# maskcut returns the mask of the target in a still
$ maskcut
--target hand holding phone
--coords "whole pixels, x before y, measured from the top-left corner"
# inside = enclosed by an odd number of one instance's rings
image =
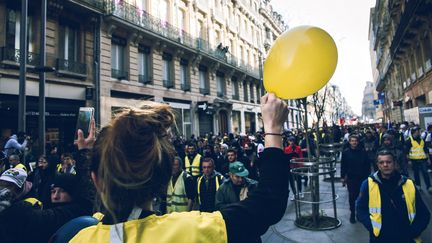
[[[80,130],[83,132],[83,136],[86,137],[88,137],[90,129],[91,120],[93,119],[94,113],[94,108],[92,107],[80,107],[77,121],[76,130],[76,131]],[[78,138],[78,133],[76,132],[75,136],[75,140],[79,139]]]

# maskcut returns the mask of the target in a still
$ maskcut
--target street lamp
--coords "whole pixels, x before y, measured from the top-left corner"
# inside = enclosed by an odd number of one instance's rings
[[[40,66],[38,66],[34,69],[39,73],[39,116],[38,123],[39,145],[39,154],[46,155],[45,146],[45,139],[46,141],[45,134],[45,110],[46,106],[45,101],[45,72],[55,72],[55,67],[46,66],[46,23],[47,0],[42,0],[41,7],[41,24],[40,47]]]

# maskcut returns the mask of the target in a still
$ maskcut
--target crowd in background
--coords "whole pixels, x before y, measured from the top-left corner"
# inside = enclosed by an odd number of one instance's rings
[[[54,143],[48,146],[46,155],[34,155],[28,142],[29,138],[22,133],[10,137],[5,144],[3,151],[3,158],[0,167],[0,230],[0,234],[7,234],[1,226],[13,214],[27,212],[28,217],[35,217],[28,223],[51,225],[47,227],[33,227],[43,232],[40,239],[45,242],[64,222],[82,215],[89,215],[94,210],[92,205],[94,190],[90,182],[84,156],[75,148],[58,148]],[[155,202],[155,210],[160,214],[168,212],[198,210],[205,212],[211,212],[224,207],[230,203],[243,200],[255,189],[260,175],[259,166],[260,156],[264,150],[264,132],[258,132],[254,134],[239,135],[233,134],[209,134],[187,138],[179,135],[173,136],[171,141],[177,154],[172,164],[173,170],[167,192],[160,195]],[[432,191],[428,172],[432,172],[430,165],[432,154],[432,124],[423,130],[413,123],[405,123],[391,125],[364,125],[348,127],[333,126],[307,130],[299,129],[287,130],[282,134],[287,163],[294,158],[303,158],[320,156],[319,144],[344,143],[344,152],[351,148],[351,138],[356,138],[358,143],[357,149],[363,151],[368,162],[369,172],[377,170],[375,159],[378,152],[384,150],[391,151],[397,161],[397,167],[401,174],[410,176],[408,168],[412,168],[415,184],[421,189],[420,175],[422,175],[427,190]],[[427,154],[427,158],[420,162],[410,159],[410,152],[413,146],[413,139],[417,140]],[[308,186],[308,177],[298,177],[296,181],[291,178],[290,183],[293,192]],[[27,205],[22,205],[13,210],[9,210],[13,205],[30,198],[36,198]],[[347,168],[342,168],[342,179],[347,176]],[[293,163],[291,169],[302,165]],[[35,213],[35,206],[40,209]]]

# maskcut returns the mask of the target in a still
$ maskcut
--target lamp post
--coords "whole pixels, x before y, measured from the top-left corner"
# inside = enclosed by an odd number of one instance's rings
[[[19,90],[18,125],[18,131],[26,132],[26,78],[27,56],[27,20],[28,0],[22,0],[21,3],[20,36],[20,59]]]
[[[39,108],[38,130],[39,138],[39,153],[44,155],[46,154],[45,147],[46,138],[45,135],[45,127],[46,123],[45,116],[45,110],[46,106],[45,101],[45,84],[46,72],[52,72],[56,70],[52,67],[46,66],[46,52],[45,48],[46,44],[46,20],[47,0],[42,0],[41,7],[41,27],[40,34],[41,32],[40,39],[40,66],[35,68],[39,75],[39,104],[38,102]]]

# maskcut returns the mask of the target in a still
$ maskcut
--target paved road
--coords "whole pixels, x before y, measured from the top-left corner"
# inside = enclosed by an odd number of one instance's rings
[[[349,219],[350,214],[347,189],[341,186],[341,183],[335,183],[336,192],[339,196],[337,203],[337,210],[338,218],[342,221],[342,225],[336,229],[324,231],[313,231],[300,229],[294,225],[295,215],[294,201],[289,201],[287,209],[285,214],[281,221],[270,227],[268,231],[262,236],[262,242],[267,243],[299,242],[340,243],[360,243],[369,242],[369,237],[368,233],[361,223],[350,224]],[[423,232],[422,237],[423,242],[432,242],[432,219],[427,229]],[[333,216],[332,204],[322,204],[320,208],[325,215]],[[430,211],[432,211],[432,196],[426,192],[423,192],[422,195],[426,205],[428,206]],[[320,191],[325,193],[331,192],[331,188],[330,183],[320,180]],[[426,191],[424,187],[422,191]]]

